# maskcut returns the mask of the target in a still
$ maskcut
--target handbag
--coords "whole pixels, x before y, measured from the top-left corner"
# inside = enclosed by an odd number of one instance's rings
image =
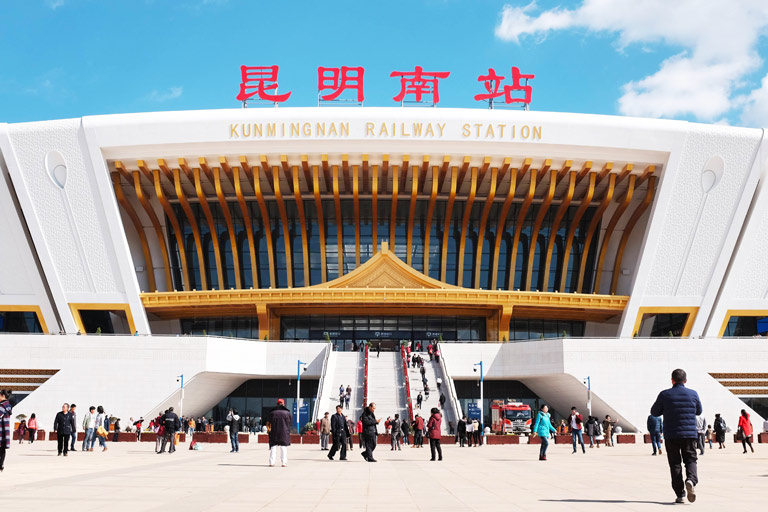
[[[107,431],[105,430],[103,426],[99,426],[97,429],[97,435],[100,437],[106,438],[108,435]]]
[[[737,441],[741,441],[745,440],[744,433],[742,427],[739,427],[736,434],[736,439]]]

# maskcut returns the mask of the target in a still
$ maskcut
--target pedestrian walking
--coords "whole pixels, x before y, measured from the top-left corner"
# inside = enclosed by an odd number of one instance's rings
[[[381,419],[376,419],[375,414],[376,404],[372,401],[364,411],[362,417],[365,451],[361,454],[364,459],[369,462],[377,462],[373,456],[373,452],[376,448],[377,436],[378,435],[377,426]]]
[[[329,412],[325,412],[324,417],[320,421],[320,429],[321,451],[329,450],[328,446],[329,444],[329,437],[331,433],[331,420]]]
[[[349,451],[353,451],[353,449],[354,441],[352,436],[351,433],[355,431],[355,425],[354,421],[349,418],[345,415],[345,419],[347,422],[350,435],[347,436],[347,440],[349,445]]]
[[[98,440],[99,444],[102,449],[102,452],[107,451],[106,439],[107,433],[105,426],[106,417],[103,406],[97,406],[97,413],[95,423],[95,430],[96,428],[95,436]]]
[[[358,420],[356,426],[356,431],[358,438],[358,445],[360,449],[364,448],[363,426],[362,419],[362,415]]]
[[[231,453],[239,453],[239,441],[238,436],[240,429],[240,417],[236,409],[231,409],[228,413],[226,419],[229,425],[229,433],[231,445]]]
[[[706,441],[709,445],[710,450],[713,449],[713,438],[714,434],[713,433],[712,426],[708,424],[707,429],[705,435]]]
[[[613,427],[617,422],[612,419],[610,415],[606,415],[605,419],[603,421],[603,430],[605,438],[605,445],[608,447],[614,447],[613,436],[614,432]]]
[[[399,416],[399,414],[395,414],[394,418],[390,421],[391,441],[391,451],[398,450],[402,450],[400,445],[402,433],[401,431],[402,425]]]
[[[430,444],[431,457],[430,461],[435,461],[437,453],[437,460],[442,462],[443,458],[441,444],[441,430],[442,416],[438,408],[433,407],[431,410],[431,414],[427,426],[428,436]]]
[[[423,398],[422,392],[419,392],[416,400],[417,409],[421,409]]]
[[[457,427],[457,431],[456,436],[457,440],[460,445],[460,447],[464,447],[466,442],[467,431],[467,427],[466,416],[463,416],[459,421]]]
[[[750,420],[750,416],[745,409],[742,409],[738,422],[738,433],[742,443],[743,449],[743,453],[747,454],[747,444],[753,454],[754,453],[754,449],[752,445],[752,441],[753,427]]]
[[[93,445],[95,442],[95,424],[97,415],[95,406],[89,406],[89,413],[84,416],[82,427],[84,432],[84,436],[82,448],[82,451],[93,451]]]
[[[698,447],[700,451],[700,455],[704,455],[705,451],[705,440],[706,428],[707,424],[706,419],[703,415],[696,415],[697,432],[698,436],[697,440],[698,444]]]
[[[577,440],[580,444],[583,454],[586,454],[585,445],[583,439],[583,419],[581,414],[577,411],[576,407],[572,407],[570,417],[570,425],[572,437],[573,454],[577,453]]]
[[[467,447],[472,447],[473,442],[474,438],[474,422],[471,418],[467,421],[466,425],[467,443]]]
[[[414,440],[413,447],[423,447],[423,431],[425,426],[423,417],[417,414],[414,419],[413,425],[414,427]]]
[[[650,437],[653,450],[652,456],[657,456],[657,449],[660,456],[662,453],[661,437],[663,430],[663,422],[661,417],[650,414],[647,419],[647,427]]]
[[[477,447],[482,444],[482,434],[483,436],[482,428],[478,420],[474,418],[473,423],[474,446]]]
[[[73,422],[75,426],[71,435],[69,451],[76,451],[75,446],[77,439],[77,433],[76,429],[77,421],[76,404],[72,403],[69,408],[69,411],[72,416]]]
[[[19,426],[17,430],[19,443],[21,445],[27,433],[28,427],[25,419],[23,419],[19,422]]]
[[[556,431],[551,422],[551,417],[548,411],[548,405],[542,405],[538,414],[533,428],[532,435],[540,437],[541,443],[539,457],[539,461],[547,461],[546,452],[548,447],[549,441],[548,441],[550,434],[556,432]]]
[[[381,348],[381,344],[379,341],[376,346],[376,355],[378,359],[380,356]]]
[[[351,399],[352,390],[351,385],[348,385],[345,391],[345,405],[346,409],[349,409],[349,406]]]
[[[439,397],[439,405],[440,409],[444,409],[444,405],[446,401],[446,398],[444,394],[442,392]]]
[[[11,390],[0,390],[0,472],[4,471],[4,464],[7,450],[10,449],[11,439],[12,435],[10,427],[10,418],[12,411],[12,406],[9,400],[12,392]]]
[[[38,425],[35,413],[32,413],[29,420],[28,425],[27,423],[29,434],[29,444],[32,444],[34,442],[38,428]]]
[[[342,412],[342,406],[336,406],[336,413],[330,418],[330,426],[333,439],[333,445],[328,455],[327,455],[330,460],[334,460],[335,453],[340,450],[340,460],[347,460],[347,440],[351,435],[348,423]]]
[[[716,442],[719,444],[719,449],[725,448],[725,436],[727,428],[726,423],[719,413],[715,414],[714,429]]]
[[[278,450],[280,453],[281,463],[282,467],[286,467],[288,462],[288,448],[290,445],[290,432],[292,421],[292,416],[289,410],[285,406],[285,401],[279,398],[275,407],[270,410],[267,426],[268,427],[270,451],[269,458],[269,466],[273,467],[276,461]]]
[[[74,419],[69,411],[69,404],[66,403],[62,405],[62,410],[56,414],[54,421],[53,429],[57,435],[57,455],[60,456],[62,455],[67,456],[70,437],[75,430],[75,426]]]
[[[686,372],[681,369],[675,369],[671,374],[672,388],[661,391],[652,407],[650,413],[655,416],[663,416],[664,421],[663,430],[667,452],[667,458],[670,469],[672,487],[676,495],[675,503],[683,503],[686,496],[691,503],[696,500],[695,487],[698,483],[696,446],[698,439],[696,416],[702,414],[702,405],[697,392],[686,387],[687,377]],[[685,465],[686,476],[683,480],[681,463]]]
[[[160,418],[160,422],[163,428],[162,444],[161,444],[159,453],[165,453],[166,443],[170,443],[168,453],[170,454],[176,452],[175,443],[175,433],[181,429],[181,421],[174,411],[173,407],[169,407],[168,411]]]
[[[410,429],[410,425],[407,420],[406,418],[403,418],[401,423],[402,439],[403,445],[410,445],[409,439]]]
[[[599,442],[598,438],[600,435],[600,423],[597,417],[593,416],[588,416],[588,421],[587,419],[586,426],[587,434],[589,438],[590,442],[590,448],[594,448],[595,444],[599,450]]]
[[[120,426],[120,418],[116,418],[113,430],[114,430],[113,437],[113,442],[118,442],[119,438]]]

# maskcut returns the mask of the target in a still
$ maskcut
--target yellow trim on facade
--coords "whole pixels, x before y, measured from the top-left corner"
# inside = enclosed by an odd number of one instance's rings
[[[216,264],[218,288],[220,289],[224,288],[224,280],[223,267],[221,259],[221,254],[217,230],[207,198],[202,188],[202,184],[200,178],[200,169],[195,167],[192,171],[196,193],[200,205],[202,209],[208,225],[212,243],[213,244],[215,260]],[[180,159],[180,165],[182,159]]]
[[[118,201],[130,219],[139,237],[145,261],[145,266],[147,269],[148,284],[151,291],[157,291],[154,275],[154,268],[150,250],[142,224],[134,209],[123,193],[121,182],[121,174],[118,172],[113,172],[111,175],[116,196]]]
[[[616,174],[609,175],[609,184],[601,203],[594,215],[587,230],[587,235],[581,253],[581,257],[580,268],[578,276],[578,282],[576,290],[581,293],[583,289],[584,274],[588,255],[592,240],[601,221],[603,214],[610,204],[613,197]],[[597,292],[596,288],[594,291]]]
[[[293,287],[293,273],[292,252],[290,232],[288,225],[287,213],[280,186],[279,180],[281,168],[280,166],[273,166],[272,174],[273,178],[274,186],[273,186],[282,226],[286,261],[286,271],[287,285],[289,288]]]
[[[563,262],[559,279],[559,284],[557,291],[563,292],[566,288],[566,282],[568,266],[572,246],[576,230],[577,230],[581,220],[591,203],[594,194],[596,182],[596,173],[590,173],[588,188],[580,204],[568,229],[566,240],[564,247],[564,253]]]
[[[768,316],[768,310],[762,309],[753,310],[747,309],[730,309],[727,310],[719,332],[718,337],[723,337],[728,323],[733,316],[737,316],[758,317]]]
[[[318,221],[318,230],[320,242],[321,272],[321,282],[324,283],[327,281],[327,267],[326,263],[327,259],[326,254],[325,226],[320,193],[319,180],[319,168],[316,164],[312,166],[313,187],[313,191]]]
[[[5,312],[34,312],[41,326],[42,332],[46,334],[49,333],[48,329],[47,324],[42,313],[41,307],[37,305],[10,305],[6,304],[4,305],[0,305],[0,311]]]
[[[475,273],[473,288],[480,288],[480,274],[479,269],[482,265],[482,249],[484,241],[486,227],[489,214],[495,198],[497,184],[498,168],[494,166],[491,170],[491,175],[488,195],[481,215],[481,220],[479,225],[477,246],[475,253],[475,263],[478,268]],[[511,160],[508,157],[505,161],[505,165],[508,166]]]
[[[431,238],[431,228],[435,204],[438,191],[439,181],[438,177],[439,173],[439,166],[432,166],[432,187],[425,225],[423,258],[424,262],[423,266],[425,275],[429,275],[429,250]]]
[[[511,168],[509,175],[509,188],[499,216],[494,244],[493,255],[493,260],[491,280],[491,289],[496,291],[498,283],[498,275],[499,257],[501,242],[506,225],[508,213],[513,201],[518,181],[518,168]]]
[[[339,193],[339,165],[332,165],[332,180],[333,194],[337,231],[337,244],[338,266],[338,277],[342,277],[344,274],[343,231],[343,221],[342,217]]]
[[[470,192],[464,207],[464,213],[461,226],[461,236],[458,249],[457,276],[457,285],[462,287],[463,279],[465,252],[465,248],[467,236],[467,230],[473,204],[475,199],[477,188],[478,168],[474,165],[471,170]]]
[[[158,218],[152,206],[147,199],[143,191],[141,184],[141,174],[137,171],[132,171],[132,175],[135,192],[140,203],[144,209],[152,224],[156,235],[163,259],[166,282],[166,291],[172,290],[173,286],[168,249],[163,231]]]
[[[180,176],[180,170],[176,167],[172,172],[175,191],[180,204],[187,217],[189,223],[192,230],[194,242],[195,242],[198,261],[201,289],[205,290],[209,289],[207,282],[207,277],[204,270],[206,266],[199,228],[194,213],[192,210],[181,185]],[[158,161],[161,168],[165,167],[165,163],[161,160]]]
[[[595,279],[594,291],[600,293],[600,286],[602,278],[602,272],[609,243],[613,233],[620,219],[629,206],[634,194],[634,188],[636,180],[636,174],[629,177],[629,184],[622,201],[614,213],[605,231],[598,257]]]
[[[537,170],[531,169],[529,173],[530,180],[529,183],[529,189],[527,194],[521,205],[516,222],[512,242],[510,262],[507,274],[507,282],[505,288],[510,291],[514,284],[514,278],[519,241],[524,222],[529,208],[532,202],[534,196],[537,183]],[[530,242],[535,244],[535,241]]]
[[[610,289],[611,294],[616,293],[620,268],[626,246],[633,229],[639,219],[651,203],[654,196],[656,177],[651,175],[648,185],[645,197],[642,202],[633,213],[624,228],[618,249],[614,265]]]
[[[117,303],[69,303],[70,310],[73,316],[76,326],[82,334],[86,334],[80,314],[80,312],[85,310],[94,311],[121,311],[125,312],[127,321],[129,326],[129,334],[136,332],[135,324],[129,304]],[[191,294],[212,292],[210,291],[192,291]],[[183,292],[155,292],[158,293],[163,293],[174,294]]]
[[[160,181],[159,170],[156,169],[151,171],[154,181],[156,194],[174,230],[174,234],[177,242],[177,248],[179,252],[179,257],[182,269],[183,282],[183,287],[185,291],[190,291],[189,275],[185,248],[183,238],[178,221],[172,208],[165,195]],[[142,161],[140,167],[144,166]]]
[[[446,282],[447,271],[446,267],[447,259],[447,253],[452,212],[457,190],[458,168],[455,166],[451,166],[451,185],[449,199],[446,207],[444,223],[441,256],[440,280]]]
[[[262,167],[257,166],[253,168],[254,189],[262,218],[262,226],[266,234],[265,238],[267,242],[268,258],[270,277],[270,287],[276,287],[276,272],[270,221],[265,201],[262,192],[260,182]],[[259,287],[254,276],[254,288]]]
[[[309,251],[308,240],[304,207],[299,182],[299,170],[297,166],[294,166],[292,174],[293,182],[293,189],[299,217],[301,232],[302,245],[303,267],[304,285],[307,286],[310,284]]]
[[[557,185],[557,170],[549,170],[549,188],[547,193],[541,204],[531,232],[531,237],[529,241],[529,248],[526,269],[525,289],[529,291],[532,289],[532,278],[533,262],[536,248],[538,244],[538,237],[542,223],[549,211]]]
[[[408,265],[412,265],[412,252],[413,232],[413,228],[415,213],[419,182],[418,178],[419,168],[418,166],[413,166],[412,169],[411,192],[411,196],[407,229],[407,239],[406,262]]]
[[[680,337],[684,338],[689,336],[696,318],[699,308],[700,307],[639,307],[638,312],[633,330],[633,334],[638,334],[641,326],[643,317],[644,315],[661,314],[666,314],[687,313],[689,314]]]
[[[549,277],[551,268],[553,251],[560,224],[569,207],[572,200],[575,188],[575,182],[578,171],[569,171],[569,177],[568,188],[556,213],[551,227],[546,250],[546,254],[545,265],[542,284],[542,291],[547,291],[549,286]]]

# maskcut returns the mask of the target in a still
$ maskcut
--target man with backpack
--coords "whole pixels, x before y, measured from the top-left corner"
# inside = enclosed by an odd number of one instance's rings
[[[663,425],[662,418],[651,414],[647,419],[647,427],[650,437],[653,450],[652,456],[657,456],[657,448],[659,455],[662,455],[661,440],[661,434],[663,430]]]

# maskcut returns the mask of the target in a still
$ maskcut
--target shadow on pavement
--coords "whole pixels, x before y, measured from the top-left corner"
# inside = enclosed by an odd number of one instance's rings
[[[547,502],[576,503],[619,504],[625,503],[628,504],[645,504],[668,505],[675,505],[673,501],[667,502],[650,501],[632,500],[610,500],[588,499],[543,499],[538,501]]]

